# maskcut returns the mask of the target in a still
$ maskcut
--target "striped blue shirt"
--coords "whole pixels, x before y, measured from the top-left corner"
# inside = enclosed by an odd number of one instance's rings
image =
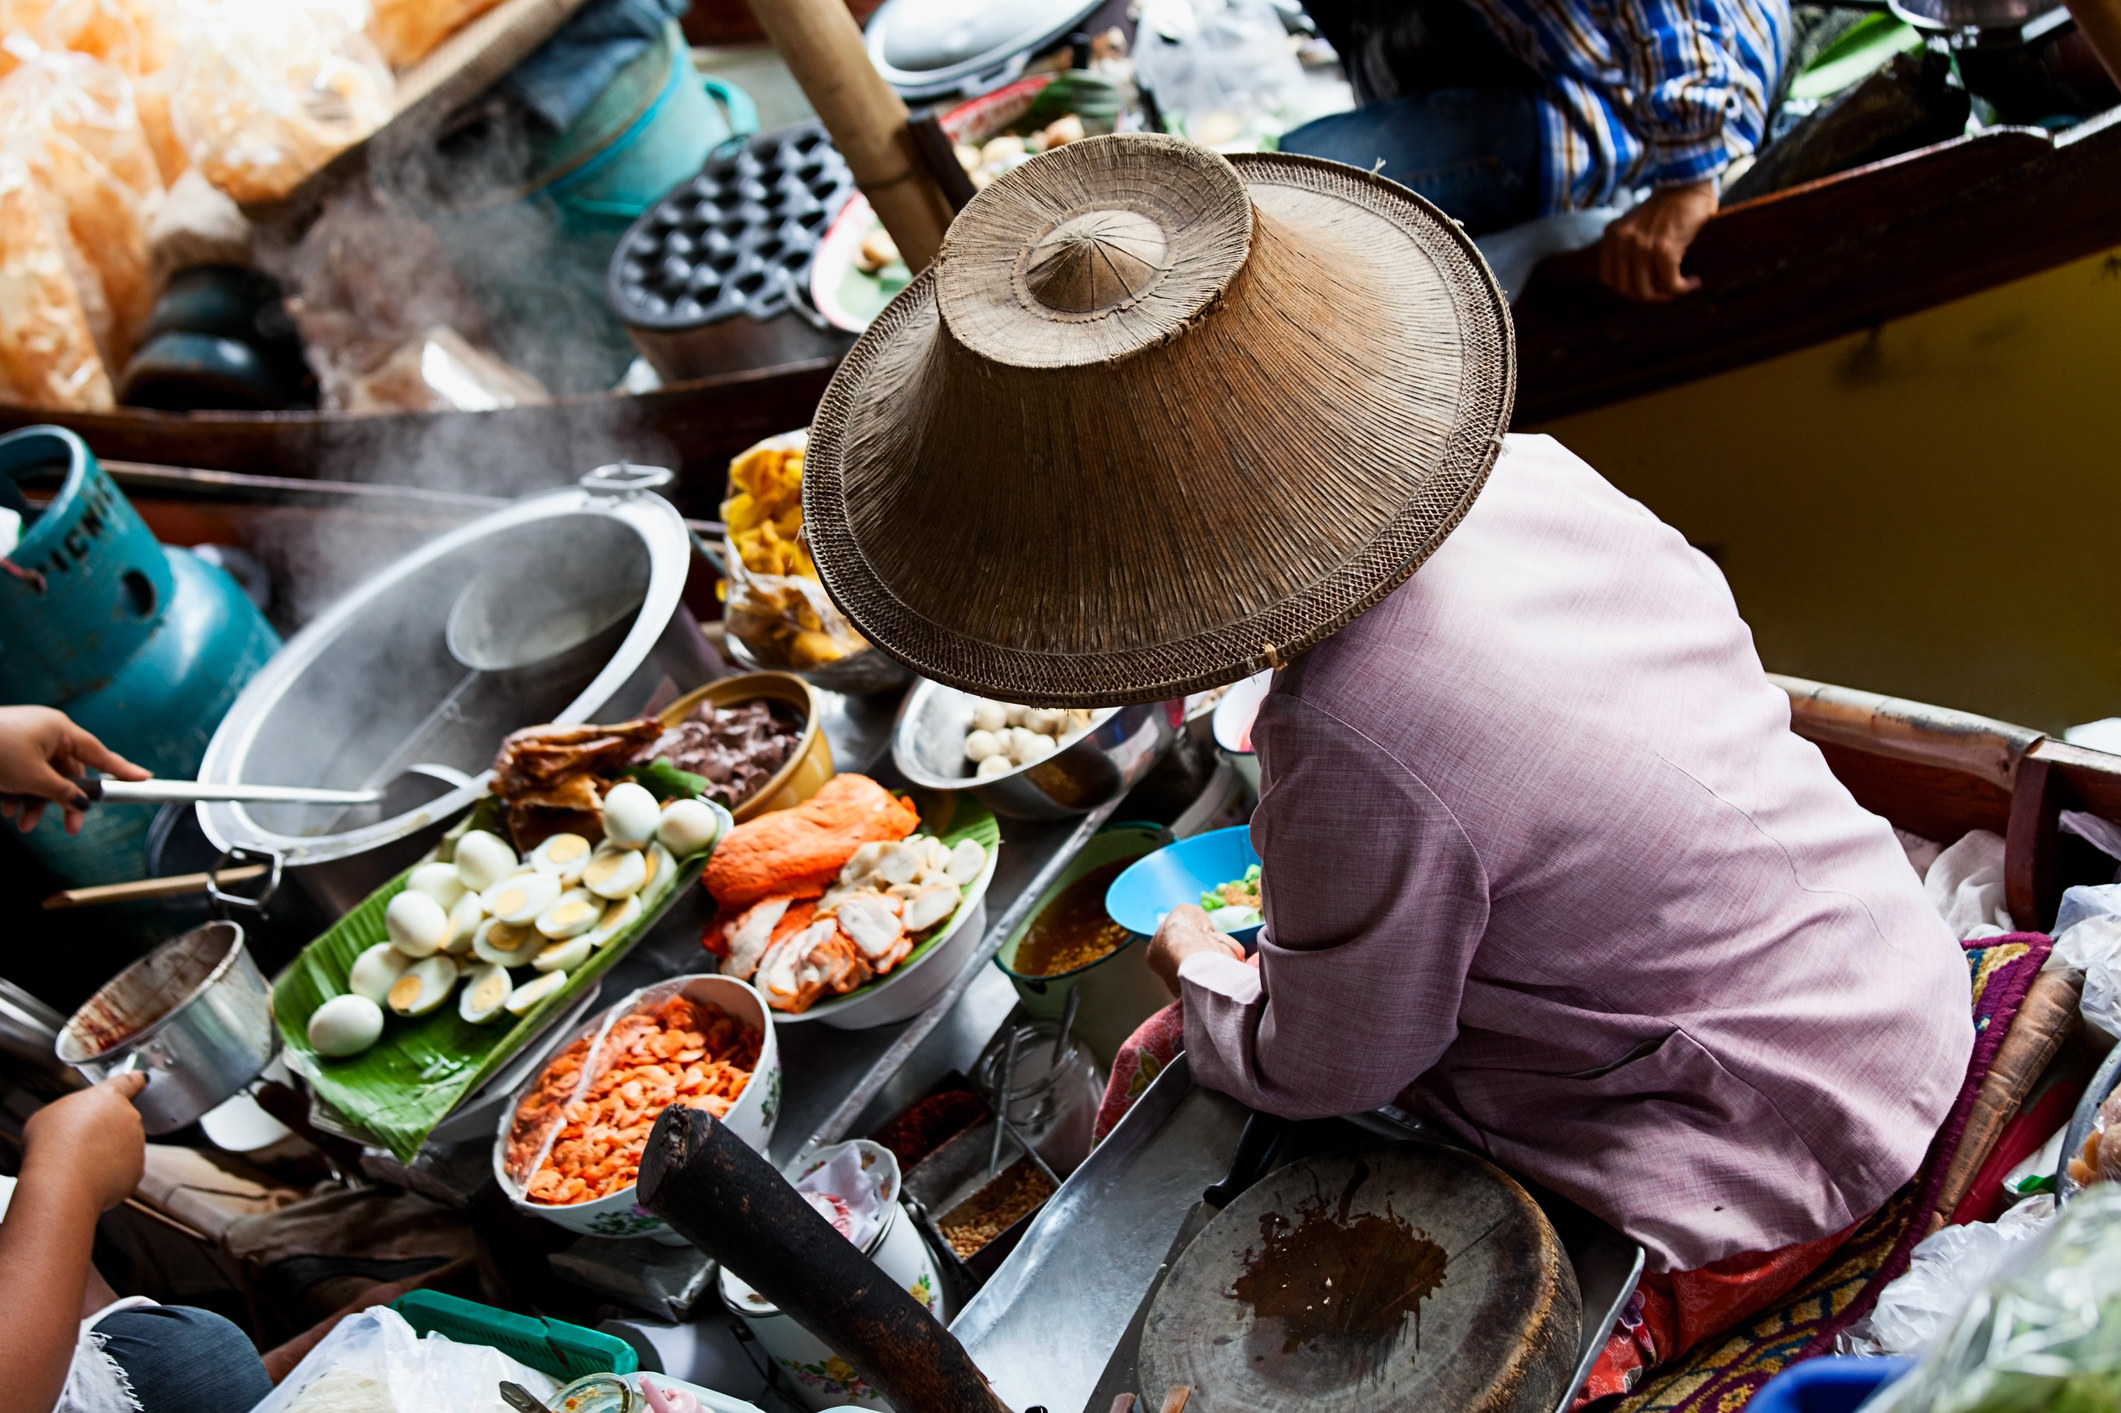
[[[1716,176],[1732,161],[1755,150],[1765,130],[1767,106],[1786,56],[1790,26],[1788,0],[1468,0],[1506,47],[1544,79],[1540,102],[1543,131],[1542,212],[1605,206],[1622,190],[1681,185]]]

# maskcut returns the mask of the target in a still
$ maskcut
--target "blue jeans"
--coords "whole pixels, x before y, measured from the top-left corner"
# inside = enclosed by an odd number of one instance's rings
[[[1530,86],[1505,84],[1486,87],[1448,88],[1373,103],[1354,111],[1321,118],[1282,135],[1280,150],[1324,158],[1369,170],[1381,158],[1381,175],[1412,189],[1461,222],[1469,234],[1477,235],[1529,221],[1540,214],[1541,135],[1536,96]]]
[[[219,1315],[193,1308],[156,1306],[127,1309],[108,1315],[95,1326],[111,1358],[126,1372],[144,1413],[247,1413],[271,1391],[271,1381],[249,1338],[236,1326]]]

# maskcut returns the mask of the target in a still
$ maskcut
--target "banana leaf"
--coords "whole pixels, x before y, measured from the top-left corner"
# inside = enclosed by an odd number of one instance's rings
[[[711,849],[680,863],[673,881],[653,900],[644,899],[642,916],[568,976],[567,984],[522,1017],[484,1026],[464,1022],[453,999],[422,1019],[388,1016],[383,1037],[368,1050],[352,1057],[330,1058],[318,1054],[306,1036],[309,1017],[324,1001],[347,992],[350,966],[369,947],[389,940],[383,919],[389,901],[405,888],[411,869],[388,881],[303,950],[273,984],[273,1010],[287,1061],[330,1108],[372,1136],[402,1162],[410,1163],[430,1133],[455,1107],[499,1071],[653,927],[674,900],[696,881]],[[498,824],[498,812],[489,819],[473,818],[474,828]],[[490,800],[475,810],[490,810]]]

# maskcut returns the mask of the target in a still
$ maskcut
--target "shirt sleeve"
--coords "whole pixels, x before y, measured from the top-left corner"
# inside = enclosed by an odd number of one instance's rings
[[[1253,730],[1263,769],[1263,794],[1250,828],[1261,859],[1265,917],[1258,972],[1227,958],[1190,958],[1179,973],[1189,1065],[1196,1081],[1264,1110],[1297,1119],[1359,1112],[1388,1102],[1434,1063],[1456,1036],[1460,997],[1488,916],[1487,879],[1472,845],[1450,811],[1419,779],[1361,733],[1298,698],[1271,692]]]
[[[1633,51],[1636,101],[1632,123],[1651,150],[1650,173],[1656,187],[1684,185],[1715,177],[1727,167],[1733,155],[1725,127],[1751,95],[1757,103],[1757,80],[1736,60],[1732,16],[1720,0],[1620,0],[1614,11],[1618,33]]]

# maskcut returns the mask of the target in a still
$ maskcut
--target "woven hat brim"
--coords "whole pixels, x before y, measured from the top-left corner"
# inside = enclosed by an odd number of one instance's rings
[[[866,554],[849,508],[845,461],[848,436],[859,415],[882,416],[891,399],[902,399],[935,327],[935,269],[924,272],[878,317],[841,366],[818,409],[804,475],[805,531],[827,592],[872,643],[925,677],[974,693],[1034,705],[1097,707],[1167,699],[1219,686],[1291,659],[1350,623],[1406,581],[1461,522],[1493,466],[1514,402],[1515,370],[1508,303],[1469,238],[1435,207],[1393,182],[1337,164],[1283,153],[1232,159],[1263,211],[1275,203],[1276,187],[1302,202],[1345,201],[1381,218],[1407,239],[1410,259],[1426,258],[1442,281],[1457,319],[1461,367],[1456,406],[1434,462],[1420,468],[1419,489],[1355,552],[1298,591],[1187,637],[1102,652],[1044,652],[963,633],[916,609],[892,588]],[[936,554],[1007,553],[1006,549],[937,542]],[[1271,408],[1243,408],[1242,415],[1272,416]],[[1113,602],[1108,611],[1126,613],[1131,605]]]

